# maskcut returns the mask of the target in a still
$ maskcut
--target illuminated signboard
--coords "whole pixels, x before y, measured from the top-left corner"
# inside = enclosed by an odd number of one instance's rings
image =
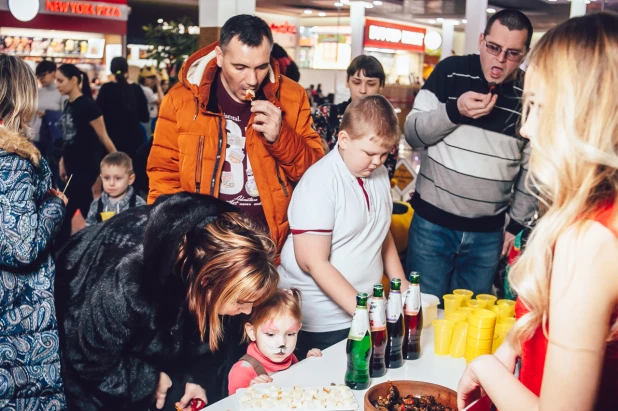
[[[123,18],[123,12],[120,6],[103,3],[97,3],[74,1],[50,0],[45,0],[45,11],[53,13],[59,13],[71,15],[121,19]]]
[[[364,43],[364,47],[386,48],[387,49],[404,50],[423,53],[425,49],[425,42],[426,29],[371,19],[366,19],[365,26]]]

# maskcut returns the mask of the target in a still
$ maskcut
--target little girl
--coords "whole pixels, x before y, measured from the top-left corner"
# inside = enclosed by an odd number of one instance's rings
[[[254,384],[272,382],[270,375],[288,368],[299,361],[293,353],[296,346],[298,333],[302,325],[302,317],[300,305],[300,291],[296,289],[286,290],[278,289],[269,299],[254,310],[245,326],[245,338],[251,341],[246,354],[231,369],[228,379],[228,388],[230,396],[241,388],[246,388]],[[319,349],[313,349],[308,352],[307,357],[318,357],[323,355]]]

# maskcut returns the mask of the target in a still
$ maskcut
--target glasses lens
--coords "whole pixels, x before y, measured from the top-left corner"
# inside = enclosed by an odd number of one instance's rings
[[[506,56],[508,60],[516,62],[521,60],[522,54],[518,52],[507,51]]]
[[[499,47],[495,45],[487,43],[486,46],[487,51],[491,54],[494,55],[498,55],[501,53],[502,49]]]

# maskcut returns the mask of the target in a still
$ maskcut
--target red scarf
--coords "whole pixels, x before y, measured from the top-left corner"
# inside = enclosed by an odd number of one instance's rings
[[[247,349],[247,354],[259,361],[269,375],[273,373],[288,369],[292,365],[298,362],[298,360],[294,354],[292,354],[283,361],[278,363],[272,361],[261,353],[258,348],[256,342],[252,342]]]

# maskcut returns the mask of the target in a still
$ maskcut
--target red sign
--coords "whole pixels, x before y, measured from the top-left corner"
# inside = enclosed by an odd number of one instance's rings
[[[297,26],[289,24],[287,21],[282,24],[278,25],[274,23],[270,25],[271,30],[273,33],[292,34],[296,34],[297,32],[296,27]]]
[[[424,39],[425,39],[426,30],[422,28],[370,19],[366,19],[365,23],[364,40],[364,47],[370,47],[410,51],[424,53],[425,49]]]
[[[89,3],[74,1],[46,0],[45,10],[50,12],[88,16],[94,16],[114,18],[122,18],[122,13],[119,7],[111,5],[89,4]]]

